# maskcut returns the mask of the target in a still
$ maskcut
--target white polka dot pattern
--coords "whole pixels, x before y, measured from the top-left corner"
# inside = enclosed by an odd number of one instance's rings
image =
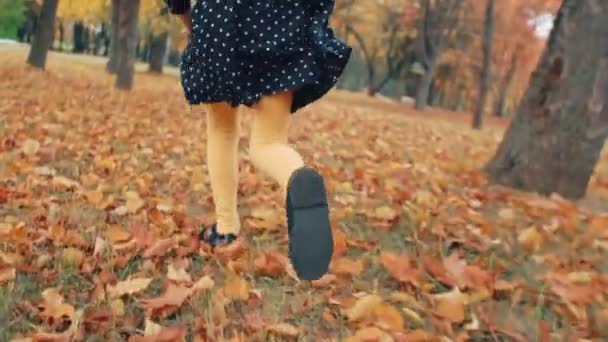
[[[351,48],[335,36],[328,23],[334,4],[333,0],[199,0],[192,9],[193,21],[193,35],[184,53],[181,68],[181,78],[187,100],[192,104],[215,102],[227,102],[234,106],[242,104],[250,106],[259,100],[262,96],[288,90],[294,90],[293,112],[319,99],[335,85],[351,55]]]

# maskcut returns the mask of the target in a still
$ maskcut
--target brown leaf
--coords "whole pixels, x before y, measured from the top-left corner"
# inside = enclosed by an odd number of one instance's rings
[[[151,282],[153,278],[133,278],[128,280],[122,281],[113,286],[108,286],[108,294],[111,298],[115,298],[127,294],[131,295],[142,291],[146,289]]]
[[[63,318],[73,320],[76,312],[73,306],[64,302],[63,297],[56,288],[48,288],[42,292],[41,297],[42,297],[42,301],[38,306],[40,312],[40,316],[44,318],[51,318],[55,320],[59,320]]]
[[[356,331],[355,335],[349,337],[343,340],[345,342],[393,342],[394,340],[391,335],[376,327],[364,327]]]
[[[377,295],[370,294],[372,295],[366,295],[361,298],[355,302],[353,306],[346,310],[346,315],[350,321],[357,321],[362,319],[372,314],[374,309],[379,306],[383,303],[382,298]]]
[[[410,258],[405,255],[397,255],[390,252],[382,252],[380,256],[380,262],[392,277],[401,282],[406,283],[410,283],[416,286],[419,286],[421,279],[421,273],[419,269],[413,267]]]
[[[286,268],[287,264],[285,259],[279,252],[275,251],[268,251],[255,259],[254,262],[255,269],[257,274],[261,276],[266,276],[273,277],[282,275],[286,273]]]
[[[111,226],[107,229],[106,234],[106,236],[111,244],[113,245],[127,242],[129,240],[133,237],[132,236],[128,231],[121,227],[117,226]]]
[[[276,334],[283,337],[296,337],[300,334],[300,330],[294,326],[290,324],[286,323],[280,323],[276,324],[270,325],[266,328],[268,332]]]
[[[16,269],[13,267],[8,266],[4,267],[0,266],[0,283],[2,283],[15,280],[16,276]]]
[[[142,253],[142,257],[149,258],[159,256],[163,256],[172,248],[176,246],[176,242],[172,237],[167,239],[159,240],[154,243]]]

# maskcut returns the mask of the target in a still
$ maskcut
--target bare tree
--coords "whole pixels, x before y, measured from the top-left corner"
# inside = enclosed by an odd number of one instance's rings
[[[497,152],[486,168],[491,178],[498,183],[547,195],[556,192],[566,197],[575,198],[583,197],[608,134],[608,45],[600,43],[600,37],[608,37],[608,1],[596,1],[564,0],[558,12],[547,46],[514,119],[511,123]]]
[[[453,34],[455,33],[461,10],[463,6],[463,0],[422,0],[422,13],[418,37],[420,61],[424,67],[424,73],[421,78],[416,95],[415,108],[420,111],[424,110],[428,103],[429,94],[433,79],[440,57]]]
[[[37,24],[37,29],[32,43],[27,61],[31,65],[41,69],[45,69],[48,51],[53,42],[54,23],[56,18],[58,5],[58,0],[44,0]]]
[[[477,129],[481,129],[483,122],[483,117],[487,102],[492,80],[492,73],[491,69],[492,57],[492,51],[495,15],[495,0],[487,0],[484,29],[483,46],[483,63],[481,71],[479,85],[480,87],[478,100],[473,118],[473,128]]]

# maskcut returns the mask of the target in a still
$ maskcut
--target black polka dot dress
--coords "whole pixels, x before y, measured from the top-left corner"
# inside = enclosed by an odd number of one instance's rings
[[[244,105],[251,106],[263,96],[289,90],[294,90],[294,98],[291,110],[292,113],[322,97],[334,86],[342,73],[351,55],[352,48],[336,37],[328,22],[334,6],[334,0],[199,0],[191,9],[189,0],[165,0],[172,13],[179,14],[191,11],[193,19],[193,31],[191,39],[183,54],[181,69],[181,82],[189,104],[228,102],[233,106]]]

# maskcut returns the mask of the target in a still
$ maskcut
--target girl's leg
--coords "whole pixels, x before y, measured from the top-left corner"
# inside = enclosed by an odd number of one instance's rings
[[[329,210],[327,204],[327,196],[323,178],[314,170],[305,166],[301,156],[287,144],[287,139],[292,99],[292,93],[286,92],[262,98],[254,108],[254,119],[250,143],[250,152],[251,160],[255,167],[270,176],[280,184],[286,195],[287,222],[289,235],[289,253],[291,261],[300,278],[307,280],[319,279],[322,275],[326,273],[333,253],[333,241],[329,218]]]
[[[238,171],[238,145],[240,125],[239,114],[237,110],[226,103],[213,103],[207,105],[207,163],[215,206],[217,225],[216,229],[219,234],[229,234],[238,235],[240,231],[240,221],[237,209]]]
[[[294,171],[305,165],[300,154],[287,144],[288,133],[292,96],[290,92],[285,92],[274,95],[265,97],[258,102],[254,108],[254,117],[250,140],[250,158],[255,167],[271,177],[286,191],[289,179]]]

